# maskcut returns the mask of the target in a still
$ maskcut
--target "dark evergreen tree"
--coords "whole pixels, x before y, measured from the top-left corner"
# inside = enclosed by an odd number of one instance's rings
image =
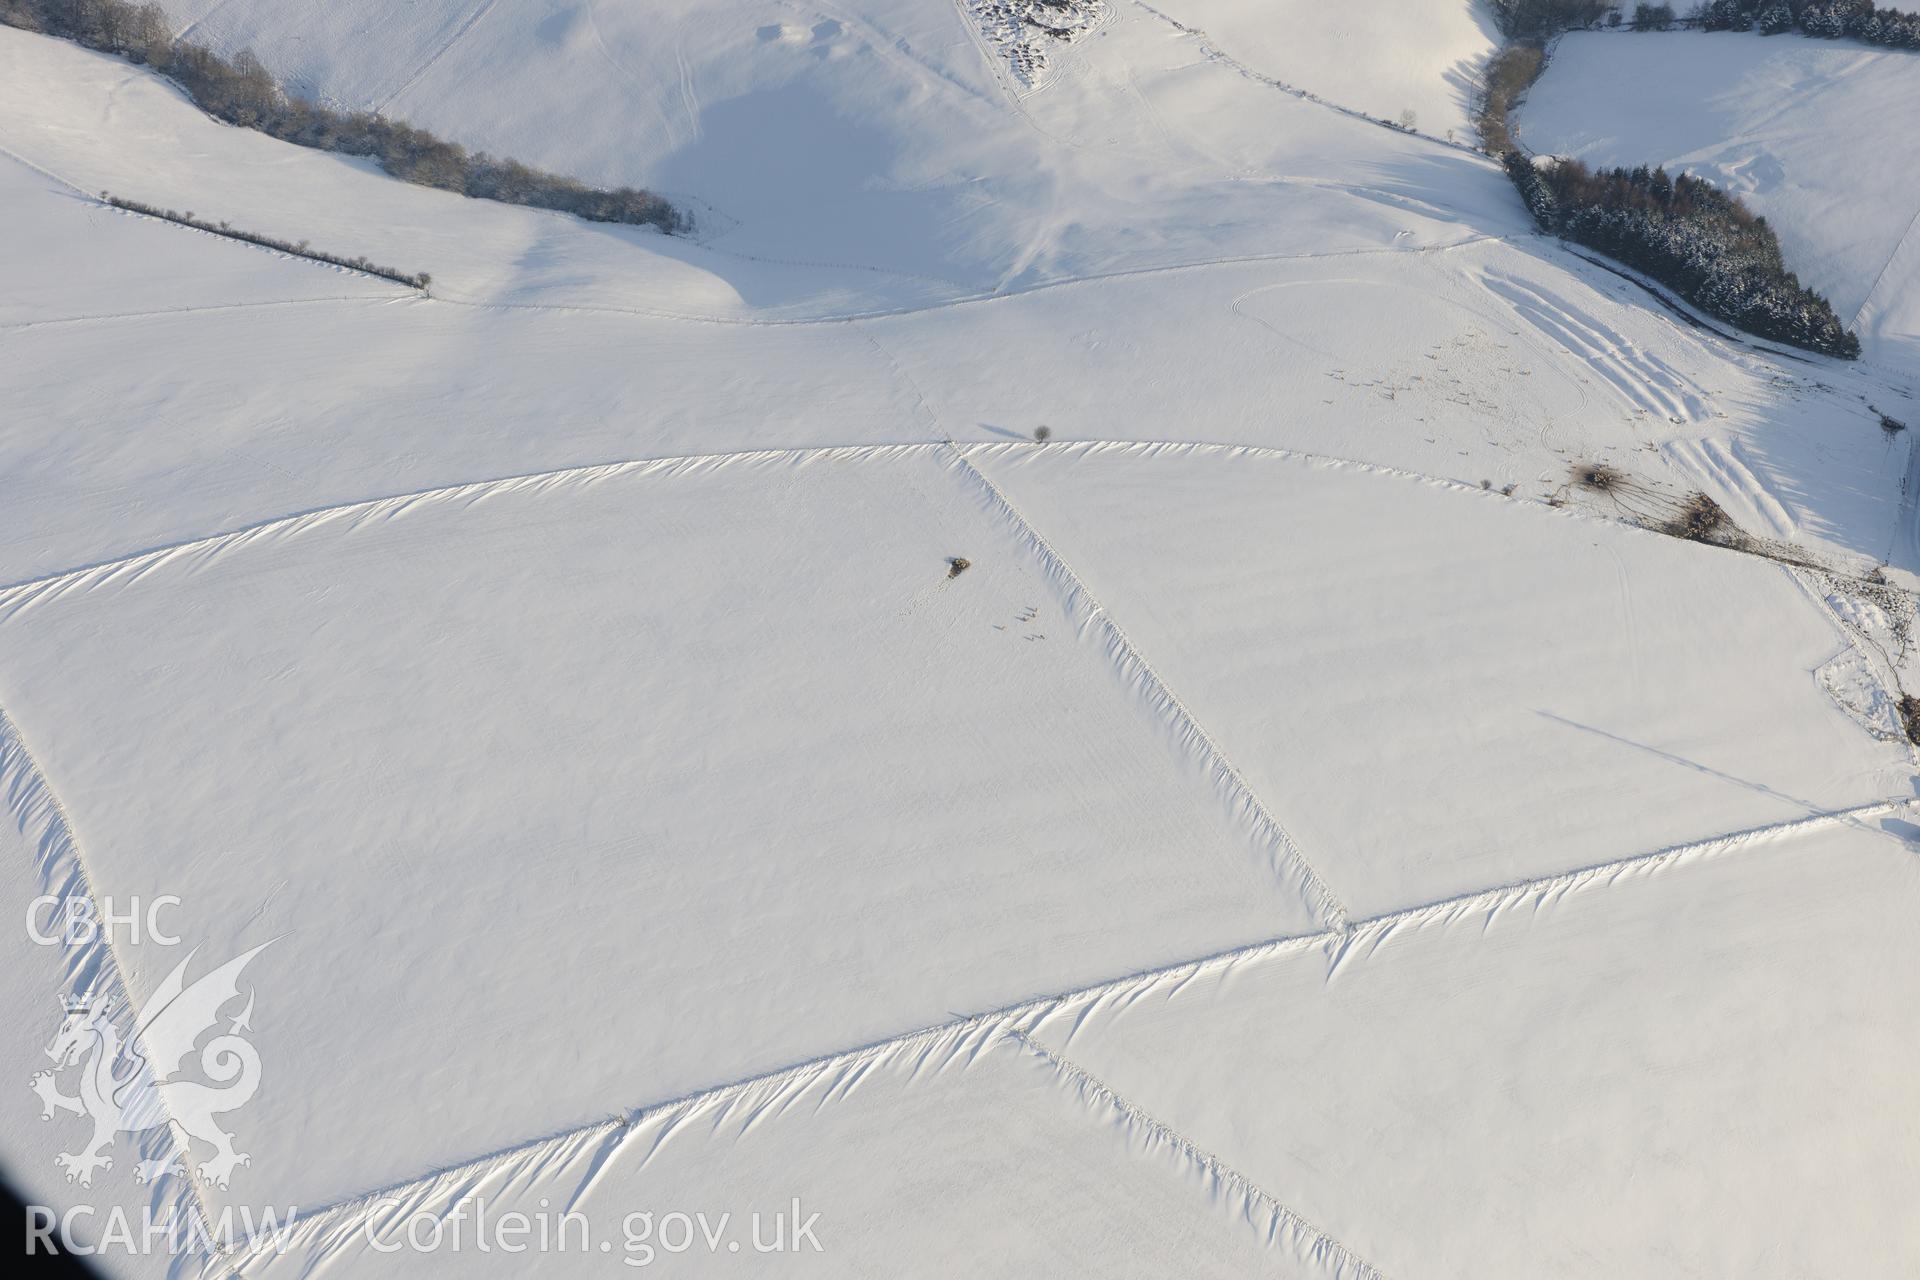
[[[1560,226],[1559,206],[1552,189],[1539,172],[1532,158],[1519,150],[1510,150],[1502,158],[1503,166],[1537,224],[1544,230],[1558,231]]]
[[[1504,156],[1505,170],[1540,227],[1609,255],[1670,287],[1698,307],[1757,335],[1843,358],[1858,358],[1859,344],[1820,295],[1804,287],[1786,266],[1772,230],[1734,197],[1691,175],[1671,176],[1661,167],[1593,171],[1577,161],[1561,160],[1541,166],[1517,151]]]
[[[1751,0],[1713,0],[1704,6],[1697,15],[1698,22],[1703,29],[1711,31],[1727,30],[1734,31],[1747,31],[1753,29],[1754,17]]]

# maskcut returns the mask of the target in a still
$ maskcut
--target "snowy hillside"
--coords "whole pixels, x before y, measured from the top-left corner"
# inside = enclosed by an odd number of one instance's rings
[[[1094,33],[1070,42],[1043,38],[1053,64],[1035,92],[991,38],[993,5],[944,0],[813,7],[748,0],[553,3],[549,0],[423,0],[395,9],[385,0],[349,0],[321,7],[234,0],[179,8],[187,35],[230,51],[250,45],[294,83],[332,103],[393,113],[467,143],[601,182],[634,182],[687,198],[709,226],[705,241],[733,256],[880,271],[869,286],[886,300],[916,297],[927,288],[973,291],[1169,262],[1274,252],[1273,191],[1290,189],[1288,221],[1320,228],[1346,223],[1336,192],[1355,186],[1395,193],[1407,184],[1394,171],[1430,162],[1418,144],[1383,145],[1366,126],[1229,74],[1206,41],[1131,3],[1103,13]],[[1377,240],[1377,218],[1349,242]]]
[[[1520,135],[1529,148],[1607,165],[1657,163],[1696,174],[1738,194],[1775,225],[1802,277],[1829,296],[1842,318],[1856,324],[1870,348],[1911,368],[1920,358],[1920,244],[1915,244],[1915,213],[1920,210],[1920,171],[1912,161],[1910,120],[1919,69],[1913,54],[1852,43],[1754,34],[1676,32],[1640,35],[1570,34],[1559,42],[1547,72],[1519,115]]]
[[[163,901],[170,933],[13,940],[4,972],[7,1176],[99,1242],[113,1212],[292,1213],[292,1232],[216,1250],[106,1249],[110,1276],[745,1275],[1698,1277],[1904,1274],[1918,1266],[1920,812],[1900,697],[1917,693],[1914,303],[1895,254],[1913,139],[1846,123],[1920,74],[1920,58],[1740,37],[1568,37],[1520,119],[1528,143],[1615,162],[1713,156],[1870,335],[1863,362],[1781,353],[1698,320],[1590,256],[1539,236],[1497,165],[1469,146],[1470,76],[1497,38],[1476,5],[1035,0],[166,0],[173,28],[229,54],[248,46],[301,91],[594,182],[648,184],[695,212],[689,238],[457,196],[213,120],[150,69],[6,26],[0,37],[0,855],[18,913]],[[48,1103],[86,1068],[46,1053],[62,1026],[160,1045],[183,980],[251,954],[231,1001],[202,1019],[254,1093],[217,1120],[251,1162],[219,1161],[177,1089],[72,1181],[98,1102]],[[430,293],[105,205],[101,192],[432,277]],[[1712,40],[1707,117],[1626,67]],[[577,1215],[587,1239],[478,1251],[480,1217]],[[1792,85],[1792,130],[1759,119],[1764,84]],[[1823,137],[1878,165],[1855,189]],[[1724,511],[1720,546],[1685,537],[1700,510]],[[759,1251],[753,1217],[785,1223],[780,1257]]]

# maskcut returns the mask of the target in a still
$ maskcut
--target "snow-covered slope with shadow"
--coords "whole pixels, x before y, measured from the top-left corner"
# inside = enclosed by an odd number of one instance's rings
[[[1914,1271],[1919,1034],[1906,925],[1920,905],[1915,756],[1903,726],[1919,560],[1914,383],[1900,273],[1864,283],[1898,237],[1788,198],[1781,235],[1862,308],[1869,358],[1850,365],[1745,341],[1535,231],[1501,171],[1465,137],[1472,74],[1496,36],[1469,0],[1351,6],[1209,0],[164,0],[174,29],[227,54],[249,47],[299,92],[591,181],[654,186],[696,216],[687,237],[456,197],[213,121],[147,68],[4,26],[0,31],[0,877],[16,898],[177,899],[163,936],[7,944],[8,1064],[33,1080],[70,996],[127,1033],[193,947],[195,972],[267,943],[222,1022],[258,1054],[257,1093],[221,1120],[251,1163],[209,1170],[205,1140],[157,1125],[69,1184],[81,1119],[17,1087],[0,1161],[51,1207],[292,1208],[292,1233],[206,1253],[103,1255],[111,1276],[447,1275],[796,1274],[1761,1277]],[[1582,67],[1569,38],[1522,125],[1536,147],[1564,120],[1652,128]],[[101,192],[433,277],[429,292],[110,207]],[[1846,86],[1896,74],[1878,61],[1795,98],[1799,133],[1853,144]],[[483,1217],[579,1214],[588,1242],[478,1252]],[[1750,95],[1688,128],[1692,152],[1759,145]],[[1875,133],[1886,172],[1915,167],[1912,139]],[[758,1251],[752,1215],[787,1223],[779,1258]],[[1626,35],[1590,38],[1609,57],[1669,47]]]
[[[1914,53],[1842,41],[1765,37],[1757,34],[1672,32],[1620,37],[1578,32],[1560,41],[1547,72],[1520,114],[1521,137],[1531,148],[1609,165],[1660,164],[1706,178],[1738,195],[1774,225],[1792,264],[1807,283],[1828,295],[1840,317],[1859,328],[1868,356],[1911,369],[1920,362],[1920,237],[1920,174],[1913,165],[1907,121],[1920,72]]]

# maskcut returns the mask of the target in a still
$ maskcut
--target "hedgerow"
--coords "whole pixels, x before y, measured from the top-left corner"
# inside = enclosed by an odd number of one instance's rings
[[[63,38],[149,66],[177,82],[199,107],[217,119],[306,147],[376,159],[387,173],[404,180],[477,198],[564,212],[593,221],[653,226],[669,234],[691,230],[692,218],[655,193],[629,187],[602,189],[508,159],[468,150],[422,129],[370,112],[343,112],[308,102],[286,91],[253,53],[246,49],[227,59],[200,45],[173,39],[160,5],[119,0],[0,0],[0,23]]]
[[[216,222],[196,217],[191,211],[182,212],[116,196],[109,192],[102,192],[101,200],[113,207],[191,227],[217,235],[394,281],[425,292],[431,284],[431,277],[427,272],[410,273],[378,264],[364,257],[344,257],[311,248],[307,241],[295,242],[239,229],[224,221]]]

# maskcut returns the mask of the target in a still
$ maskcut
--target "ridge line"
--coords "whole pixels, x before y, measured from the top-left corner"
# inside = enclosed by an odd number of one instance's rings
[[[1303,1238],[1315,1262],[1332,1259],[1337,1274],[1346,1275],[1350,1269],[1356,1280],[1386,1280],[1377,1268],[1236,1169],[1164,1121],[1117,1092],[1098,1077],[1019,1030],[1010,1028],[1005,1034],[1080,1088],[1106,1101],[1130,1121],[1144,1127],[1220,1181],[1236,1186],[1245,1194],[1268,1207],[1281,1231]]]
[[[1363,934],[1377,946],[1387,933],[1411,923],[1442,919],[1480,904],[1498,907],[1502,901],[1531,892],[1571,891],[1614,883],[1624,873],[1658,870],[1686,858],[1724,854],[1771,835],[1832,825],[1850,825],[1862,817],[1920,807],[1920,796],[1875,801],[1719,835],[1533,879],[1470,892],[1349,922],[1344,928],[1278,936],[1040,996],[854,1046],[624,1110],[604,1118],[506,1145],[428,1172],[348,1195],[296,1215],[284,1224],[288,1229],[312,1226],[341,1212],[507,1159],[556,1147],[595,1134],[628,1130],[644,1120],[737,1096],[755,1088],[795,1081],[838,1065],[876,1060],[912,1046],[1031,1027],[1046,1016],[1072,1005],[1175,978],[1183,981],[1218,968],[1279,955],[1327,948],[1335,968],[1344,963]]]
[[[1246,811],[1278,871],[1289,869],[1302,880],[1310,904],[1327,927],[1338,930],[1346,926],[1347,910],[1306,857],[1301,848],[1196,717],[1170,688],[1112,615],[1053,546],[1012,503],[1005,493],[967,458],[965,449],[948,442],[959,469],[985,489],[992,503],[1033,548],[1047,570],[1068,592],[1070,613],[1076,596],[1086,614],[1083,624],[1103,630],[1123,668],[1132,667],[1152,701],[1172,716],[1178,736],[1197,747],[1203,765],[1224,775],[1224,790],[1231,806]]]

